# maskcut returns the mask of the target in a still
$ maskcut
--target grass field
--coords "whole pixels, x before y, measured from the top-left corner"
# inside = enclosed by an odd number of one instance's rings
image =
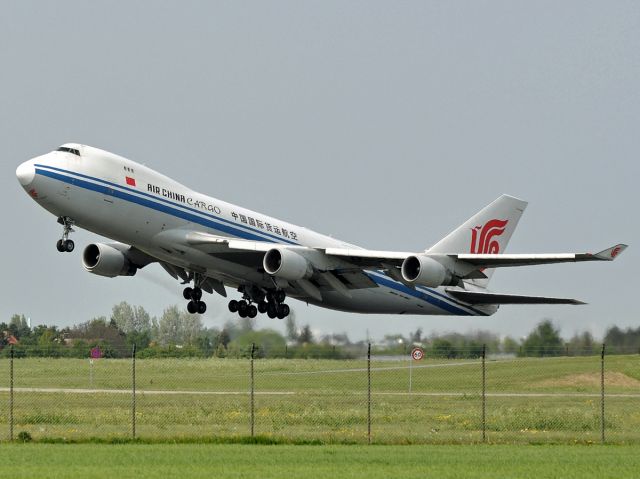
[[[640,448],[636,446],[513,446],[506,445],[444,446],[296,446],[165,444],[146,445],[142,444],[116,445],[84,444],[69,445],[51,444],[5,444],[0,447],[0,460],[8,478],[58,478],[77,477],[139,479],[162,477],[199,478],[259,478],[263,479],[289,477],[320,478],[336,477],[373,479],[394,477],[405,478],[519,478],[526,479],[555,478],[572,479],[599,478],[637,478],[640,470]]]
[[[573,357],[565,358],[487,361],[487,383],[486,420],[488,441],[501,443],[594,443],[600,441],[600,357]],[[108,439],[131,437],[132,427],[131,360],[102,359],[90,366],[89,360],[26,358],[14,362],[14,433],[27,432],[35,439],[58,438],[75,441],[96,437]],[[367,443],[367,373],[365,361],[298,360],[255,360],[255,433],[288,442]],[[474,443],[482,441],[482,377],[480,360],[429,360],[413,364],[409,391],[409,370],[407,361],[372,361],[372,442],[381,444],[413,443],[428,444]],[[219,359],[148,359],[137,361],[136,432],[143,439],[194,440],[211,437],[241,438],[250,435],[249,360]],[[606,357],[606,433],[608,442],[640,444],[640,355]],[[0,438],[8,436],[8,391],[0,391]],[[3,358],[0,362],[0,389],[9,387],[9,361]]]

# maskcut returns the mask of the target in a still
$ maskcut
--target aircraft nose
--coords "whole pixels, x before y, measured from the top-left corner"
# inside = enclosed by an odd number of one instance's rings
[[[16,171],[16,175],[20,184],[24,187],[29,186],[33,181],[35,177],[35,169],[33,161],[29,160],[19,165]]]

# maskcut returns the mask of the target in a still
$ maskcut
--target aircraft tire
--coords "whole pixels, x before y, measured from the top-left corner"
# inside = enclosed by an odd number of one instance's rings
[[[183,291],[183,295],[184,299],[188,300],[192,299],[192,297],[193,289],[190,287],[186,287]]]
[[[69,240],[65,240],[63,244],[64,248],[64,251],[68,252],[72,252],[74,250],[75,246],[74,242],[72,240],[68,239]]]
[[[206,312],[207,308],[206,303],[202,301],[198,301],[200,302],[197,302],[197,310],[198,314],[203,314]]]
[[[267,313],[268,317],[272,319],[276,318],[277,315],[275,311],[271,310],[268,310]]]
[[[65,250],[64,243],[62,239],[61,239],[57,241],[56,246],[57,250],[60,252],[64,252]]]
[[[199,301],[202,297],[202,292],[201,288],[197,287],[194,287],[192,293],[192,297],[195,301]]]
[[[197,308],[196,303],[193,301],[189,301],[187,305],[187,309],[190,314],[195,314],[197,310]]]
[[[285,291],[279,290],[275,292],[275,298],[278,303],[281,303],[285,301],[286,297]]]
[[[237,312],[239,308],[238,301],[236,300],[230,300],[228,304],[228,308],[231,313],[235,313]]]
[[[268,303],[262,301],[258,303],[258,312],[262,314],[266,313],[268,309]]]
[[[250,306],[249,306],[247,310],[247,314],[249,318],[254,318],[257,316],[258,312],[256,306],[252,305]]]

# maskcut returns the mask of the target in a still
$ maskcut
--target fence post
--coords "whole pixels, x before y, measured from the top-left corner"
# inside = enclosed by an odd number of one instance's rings
[[[250,423],[251,437],[254,437],[254,423],[255,417],[254,413],[255,409],[254,394],[254,361],[255,343],[252,343],[251,347],[250,368]]]
[[[482,355],[482,441],[486,443],[486,344],[483,344]]]
[[[601,352],[601,376],[600,380],[601,384],[601,443],[605,444],[605,379],[604,375],[605,369],[605,345],[603,342]]]
[[[368,389],[367,404],[368,408],[367,417],[367,430],[368,444],[371,444],[371,343],[368,343],[367,362]]]
[[[136,345],[134,342],[132,352],[132,437],[135,441],[136,437]]]
[[[9,414],[10,431],[9,432],[9,440],[13,442],[14,436],[14,346],[15,345],[11,344],[10,349],[10,386],[9,409],[10,409]]]

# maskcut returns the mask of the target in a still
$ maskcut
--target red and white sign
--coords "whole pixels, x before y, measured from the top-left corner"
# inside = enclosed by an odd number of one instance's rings
[[[418,361],[423,359],[424,357],[424,352],[422,348],[416,347],[411,351],[411,355],[412,359]]]

